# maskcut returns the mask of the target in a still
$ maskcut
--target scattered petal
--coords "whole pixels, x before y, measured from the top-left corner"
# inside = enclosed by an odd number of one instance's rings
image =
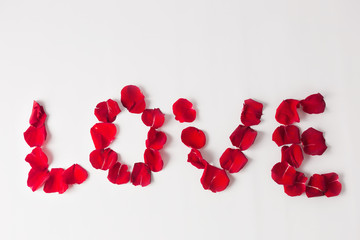
[[[38,128],[31,126],[24,132],[24,138],[27,144],[31,147],[38,147],[42,146],[47,137],[47,133],[44,125]]]
[[[273,141],[279,146],[281,146],[287,144],[299,144],[300,142],[300,131],[298,127],[294,125],[288,125],[286,126],[282,125],[278,127],[277,127],[273,133],[272,138]]]
[[[300,120],[297,111],[298,105],[299,107],[299,102],[298,100],[290,99],[286,99],[280,104],[276,111],[276,113],[275,117],[278,122],[285,125],[293,124],[295,122],[299,122]]]
[[[128,170],[128,166],[119,162],[116,163],[116,164],[112,166],[109,170],[108,177],[107,177],[110,182],[120,185],[121,184],[125,184],[129,182],[130,180],[130,173]]]
[[[296,175],[296,170],[290,165],[286,162],[279,162],[274,165],[271,171],[272,175],[271,173],[272,178],[276,183],[284,185],[293,185],[295,181]]]
[[[139,163],[135,163],[134,166],[133,170],[131,174],[131,181],[135,186],[140,185],[143,187],[144,187],[150,184],[151,182],[151,171],[149,167],[144,163],[138,162]]]
[[[102,122],[112,123],[115,120],[117,116],[121,111],[117,102],[111,99],[109,99],[106,101],[100,102],[96,107],[94,111],[94,113],[98,120]]]
[[[324,137],[323,138],[323,133],[313,128],[310,128],[303,132],[301,136],[301,141],[303,145],[304,152],[307,154],[312,155],[322,155],[325,151],[327,148]]]
[[[235,149],[227,148],[224,152],[220,158],[220,164],[222,168],[229,171],[229,173],[234,173],[238,172],[245,166],[248,161],[248,160],[241,150],[237,149]]]
[[[143,94],[140,89],[136,86],[132,85],[129,85],[124,87],[121,91],[121,102],[125,108],[127,108],[130,113],[142,113],[145,109],[146,107],[145,98]]]
[[[43,170],[32,168],[29,173],[28,176],[27,182],[27,186],[31,188],[33,192],[34,191],[35,191],[44,184],[49,177],[49,171],[46,169],[41,169]]]
[[[87,179],[88,175],[87,171],[84,168],[77,164],[73,164],[73,165],[64,171],[63,175],[64,181],[65,179],[66,184],[80,184],[84,182]]]
[[[249,148],[254,142],[257,135],[257,132],[250,127],[248,126],[239,125],[232,134],[231,133],[230,139],[233,145],[233,146],[237,147],[241,150],[245,150]]]
[[[262,114],[263,106],[263,104],[258,102],[251,99],[248,99],[244,101],[244,103],[241,115],[241,122],[246,126],[258,125],[260,123]]]
[[[209,164],[207,164],[204,170],[203,174],[201,178],[201,183],[204,189],[206,190],[208,189],[215,193],[215,192],[219,192],[225,190],[227,187],[230,181],[225,171],[226,170],[220,169]]]
[[[325,109],[326,105],[324,99],[324,97],[319,93],[317,93],[309,96],[303,100],[300,101],[300,105],[301,105],[304,112],[311,114],[316,114],[323,113]]]
[[[147,148],[151,148],[157,150],[158,150],[162,149],[167,140],[167,137],[165,133],[161,131],[158,131],[154,128],[150,128],[150,130],[149,130],[146,142],[146,146]]]
[[[325,195],[328,197],[338,196],[340,194],[342,187],[341,182],[340,184],[339,179],[338,174],[337,174],[333,172],[332,173],[322,174],[322,177],[323,175],[325,179],[326,187]]]
[[[287,146],[283,146],[281,149],[282,157],[281,161],[283,162],[287,162],[288,163],[295,168],[299,168],[302,163],[303,159],[303,155],[301,147],[298,145],[294,144],[289,147]]]
[[[193,122],[196,118],[196,112],[193,108],[193,104],[189,101],[187,99],[181,98],[174,103],[172,107],[175,118],[177,120],[181,123],[186,122]]]
[[[165,120],[165,114],[163,114],[159,108],[154,108],[156,109],[147,109],[143,112],[141,117],[143,122],[146,126],[152,127],[156,129],[162,126]]]
[[[149,166],[150,170],[154,172],[158,172],[162,170],[163,166],[163,161],[160,152],[157,150],[147,148],[144,153],[144,162]]]
[[[48,193],[52,193],[57,192],[60,194],[64,193],[68,188],[68,183],[67,185],[63,176],[64,170],[65,169],[59,168],[52,168],[50,172],[49,177],[45,183],[44,188],[44,192]]]
[[[184,129],[183,130],[181,134],[181,139],[183,143],[187,146],[191,148],[198,149],[202,148],[205,145],[206,141],[206,137],[203,131],[200,130],[194,127],[188,127]]]
[[[44,124],[47,116],[42,106],[35,101],[33,103],[33,107],[29,122],[31,126],[38,128],[38,127],[42,127]]]
[[[323,175],[315,174],[312,176],[311,176],[308,184],[306,187],[306,193],[307,197],[311,198],[312,197],[323,196],[326,191],[326,187],[325,178]]]
[[[105,149],[97,149],[91,152],[90,155],[90,161],[92,165],[95,169],[107,170],[113,166],[117,161],[118,157],[118,155],[116,152],[109,148]]]
[[[284,190],[287,195],[292,196],[298,196],[302,195],[305,192],[306,186],[305,182],[306,184],[307,179],[304,174],[300,172],[296,172],[296,176],[295,181],[293,185],[284,185]]]
[[[191,163],[194,166],[199,169],[204,169],[208,163],[207,162],[202,156],[199,150],[195,149],[192,148],[190,153],[188,154],[188,158],[187,162]]]
[[[37,147],[33,149],[31,153],[26,156],[25,161],[28,162],[33,169],[42,170],[44,170],[48,168],[48,159],[46,155],[42,150],[40,147]]]
[[[117,130],[115,125],[111,123],[96,123],[90,130],[92,138],[93,141],[96,149],[102,149],[108,147],[110,144],[115,138],[115,137]]]

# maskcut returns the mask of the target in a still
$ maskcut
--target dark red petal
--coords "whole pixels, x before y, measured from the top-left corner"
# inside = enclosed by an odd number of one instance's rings
[[[303,145],[304,152],[307,154],[312,155],[322,155],[325,151],[327,148],[324,137],[323,138],[323,133],[313,128],[310,128],[303,132],[301,136],[301,141]]]
[[[220,164],[222,168],[229,171],[229,173],[234,173],[238,172],[245,166],[248,161],[248,160],[241,150],[237,149],[235,149],[227,148],[224,152],[220,158]]]
[[[187,99],[181,98],[174,103],[172,107],[174,115],[175,115],[175,119],[182,123],[183,122],[193,122],[196,118],[196,112],[193,108],[193,104],[189,101]]]
[[[112,166],[109,170],[108,177],[107,177],[110,182],[120,185],[121,184],[125,184],[129,182],[130,180],[130,173],[128,170],[128,166],[119,162],[116,163],[116,164]]]
[[[326,187],[325,178],[324,176],[317,174],[313,174],[315,175],[311,176],[308,184],[306,187],[306,194],[308,198],[312,197],[323,196],[326,191]]]
[[[300,172],[296,172],[296,176],[295,181],[293,185],[284,185],[284,190],[287,195],[292,196],[299,196],[305,192],[306,186],[305,182],[306,184],[307,179],[304,174]]]
[[[325,109],[326,105],[323,96],[319,93],[317,93],[309,96],[303,100],[300,101],[300,103],[304,112],[311,114],[316,114],[323,113]]]
[[[284,161],[288,163],[292,166],[296,168],[300,167],[300,166],[302,163],[303,159],[303,155],[301,147],[298,145],[294,144],[289,147],[287,146],[282,147],[281,150],[282,156],[281,161],[284,162]]]
[[[194,166],[199,169],[204,169],[207,164],[208,164],[206,160],[204,159],[203,158],[199,150],[195,149],[191,149],[191,151],[188,155],[188,159],[187,162],[189,162]]]
[[[68,188],[68,183],[67,185],[63,176],[64,170],[65,169],[59,168],[55,168],[51,169],[49,177],[45,183],[44,188],[44,192],[48,193],[52,193],[57,192],[60,194],[64,193]]]
[[[201,183],[204,189],[206,190],[208,189],[215,193],[215,192],[219,192],[225,190],[227,187],[230,181],[225,171],[226,170],[220,169],[209,164],[207,164],[204,170],[203,174],[201,178]]]
[[[290,165],[286,162],[279,162],[274,165],[271,171],[272,175],[271,173],[272,178],[276,183],[284,185],[293,185],[295,181],[296,175],[296,170]]]
[[[323,177],[324,175],[326,186],[327,191],[326,189],[325,195],[328,197],[338,196],[340,194],[342,187],[341,183],[339,181],[338,174],[337,174],[333,172],[332,173],[322,174]]]
[[[40,147],[37,147],[33,149],[31,153],[26,156],[25,161],[29,163],[32,168],[39,170],[43,170],[48,168],[48,159],[46,155],[42,150]]]
[[[46,169],[41,170],[32,168],[29,173],[28,175],[27,186],[31,188],[33,190],[31,191],[35,191],[44,184],[49,177],[49,171]]]
[[[44,111],[43,107],[40,105],[35,101],[33,103],[33,107],[29,122],[31,126],[36,127],[42,127],[44,124],[47,116],[45,112]]]
[[[244,101],[244,103],[241,115],[241,122],[246,126],[250,126],[259,124],[261,120],[260,120],[262,115],[263,105],[264,104],[255,101],[251,99],[248,99]]]
[[[117,130],[115,125],[111,123],[96,123],[90,130],[92,138],[93,141],[96,149],[102,149],[108,147],[110,144],[115,138],[115,137]]]
[[[138,162],[139,163],[135,163],[134,166],[133,170],[131,174],[131,181],[135,186],[140,185],[143,187],[144,187],[150,184],[151,182],[151,171],[149,167],[144,163]]]
[[[299,102],[298,100],[290,99],[286,99],[280,104],[276,111],[275,119],[280,123],[286,125],[292,124],[292,123],[301,121],[300,120],[297,111],[298,105],[299,107]]]
[[[80,184],[84,182],[87,179],[88,175],[87,171],[84,168],[77,164],[73,164],[73,165],[64,171],[63,175],[64,181],[65,179],[66,184]]]
[[[156,172],[161,171],[163,167],[163,161],[160,153],[158,150],[150,149],[149,148],[145,150],[144,155],[144,161],[149,167],[151,171]]]
[[[162,149],[167,140],[167,137],[165,133],[161,131],[158,131],[154,128],[150,128],[150,130],[149,130],[146,142],[146,146],[147,148],[151,148],[157,150],[158,150]]]
[[[114,122],[117,116],[121,111],[117,102],[111,99],[109,99],[106,101],[98,103],[94,111],[94,113],[98,120],[102,122],[107,122],[109,123]]]
[[[241,125],[239,125],[234,131],[231,135],[230,137],[231,143],[232,141],[233,146],[237,147],[241,150],[245,150],[249,148],[254,142],[257,135],[257,132],[250,127]]]
[[[194,127],[188,127],[184,129],[183,130],[181,134],[181,139],[183,143],[187,146],[191,148],[198,149],[202,148],[206,143],[206,137],[203,131],[200,130]]]
[[[129,112],[134,113],[142,113],[145,109],[146,107],[145,98],[143,94],[140,89],[136,86],[132,85],[129,85],[124,87],[121,91],[121,102],[125,108],[127,108]]]
[[[27,143],[30,147],[41,147],[46,139],[47,134],[44,124],[43,126],[38,128],[31,126],[24,132],[24,138]]]
[[[108,148],[106,149],[97,149],[91,152],[90,155],[90,161],[93,167],[97,169],[106,170],[107,170],[113,166],[117,161],[118,157],[117,153],[112,150],[113,149]]]
[[[165,114],[162,113],[160,109],[156,108],[154,109],[146,109],[142,114],[142,118],[141,116],[143,123],[147,126],[152,127],[156,129],[162,126],[165,120]]]
[[[288,125],[286,126],[282,125],[278,127],[277,127],[273,133],[272,138],[273,141],[279,146],[281,146],[287,144],[299,144],[300,142],[300,131],[298,127],[294,125]]]

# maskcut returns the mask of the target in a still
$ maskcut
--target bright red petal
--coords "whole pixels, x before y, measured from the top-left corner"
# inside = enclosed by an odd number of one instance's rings
[[[300,167],[300,166],[302,163],[303,159],[303,155],[301,147],[298,145],[294,144],[289,147],[288,146],[284,146],[281,148],[282,156],[282,157],[281,161],[289,163],[290,165],[296,168]]]
[[[144,155],[144,159],[145,163],[149,166],[150,170],[154,172],[158,172],[162,170],[163,166],[163,161],[160,152],[157,150],[149,149],[149,148],[145,150]]]
[[[315,174],[310,178],[308,185],[306,187],[306,194],[308,198],[312,197],[323,196],[326,191],[326,187],[325,178],[323,175]]]
[[[111,149],[109,148],[105,149],[97,149],[91,152],[90,155],[90,161],[92,165],[95,169],[107,170],[113,166],[117,161],[118,157],[118,154]]]
[[[199,169],[204,169],[207,164],[208,164],[206,160],[204,159],[203,158],[199,150],[195,149],[191,149],[191,151],[188,155],[188,160],[186,161],[190,163],[194,166]]]
[[[49,177],[49,171],[46,169],[41,170],[32,168],[29,173],[28,175],[27,186],[31,188],[33,190],[31,191],[35,191],[44,184]]]
[[[141,116],[143,123],[147,126],[152,127],[156,129],[162,126],[165,120],[165,114],[162,113],[160,109],[156,108],[154,109],[146,109],[142,114],[142,118]]]
[[[64,169],[60,168],[55,168],[51,169],[49,177],[45,183],[44,188],[44,192],[48,193],[52,193],[57,192],[60,194],[64,193],[68,188],[68,184],[65,181],[64,176],[63,178]]]
[[[233,146],[237,147],[241,150],[245,150],[249,148],[254,142],[257,135],[257,132],[250,127],[241,125],[239,125],[232,134],[231,133],[230,139],[233,145]]]
[[[227,187],[230,181],[225,171],[226,170],[220,169],[209,164],[207,164],[204,170],[203,174],[201,178],[201,183],[204,189],[206,190],[208,189],[215,193],[215,192],[219,192],[225,190]]]
[[[84,182],[87,179],[88,175],[87,171],[84,168],[77,164],[73,164],[73,165],[64,171],[63,175],[64,181],[65,179],[66,184],[80,184]]]
[[[271,171],[271,174],[272,178],[276,183],[284,185],[293,185],[295,181],[296,175],[296,170],[290,165],[286,162],[279,162],[274,165]]]
[[[115,138],[115,137],[117,130],[115,125],[111,123],[96,123],[90,130],[92,138],[93,141],[96,149],[102,149],[108,147],[110,144]]]
[[[248,161],[248,160],[241,150],[237,149],[235,149],[227,148],[224,152],[220,158],[220,164],[222,168],[229,171],[229,173],[234,173],[238,172],[245,166]]]
[[[150,130],[149,130],[146,142],[146,147],[149,148],[153,149],[158,150],[162,149],[167,140],[167,137],[165,133],[161,131],[158,131],[154,128],[150,128]]]
[[[260,123],[261,115],[262,117],[263,104],[255,101],[251,99],[248,99],[244,101],[244,103],[241,115],[241,121],[245,126],[249,126],[256,125]]]
[[[109,170],[108,177],[107,177],[110,182],[120,185],[121,184],[125,184],[129,182],[130,180],[130,173],[128,170],[128,166],[119,162],[116,163],[116,164],[112,166]]]
[[[304,112],[311,114],[316,114],[323,113],[325,109],[326,105],[323,96],[319,93],[317,93],[309,96],[303,100],[300,101],[300,103]]]
[[[296,172],[296,176],[295,181],[293,185],[284,185],[284,190],[287,195],[292,196],[298,196],[302,195],[305,192],[306,186],[305,182],[306,184],[307,179],[304,174],[300,172]]]
[[[25,161],[28,162],[33,169],[42,170],[44,170],[48,168],[48,159],[46,155],[42,150],[40,147],[37,147],[33,149],[31,153],[26,156]]]
[[[134,113],[142,113],[145,109],[146,107],[145,98],[143,94],[140,89],[136,86],[132,85],[129,85],[124,87],[121,91],[121,102],[125,108],[127,108],[129,112]]]
[[[38,147],[42,146],[47,137],[47,133],[44,124],[43,126],[38,128],[31,126],[24,132],[24,138],[27,143],[30,147]]]
[[[206,141],[206,137],[203,131],[200,130],[194,127],[190,127],[183,129],[183,130],[181,134],[181,139],[183,143],[187,146],[191,148],[198,149],[202,148],[205,145]]]
[[[131,176],[131,181],[135,186],[140,185],[143,187],[144,187],[150,184],[151,182],[151,171],[149,167],[144,163],[138,162],[139,163],[135,163],[134,166]]]
[[[94,111],[94,113],[98,120],[102,122],[112,123],[116,118],[117,116],[121,111],[117,102],[111,99],[109,99],[106,101],[98,103]]]
[[[275,119],[280,123],[286,125],[292,124],[295,122],[299,122],[300,120],[297,111],[298,105],[299,107],[299,102],[298,100],[290,99],[286,99],[280,104],[276,111]]]
[[[288,125],[286,126],[282,125],[278,127],[277,127],[273,133],[272,138],[273,141],[279,146],[281,146],[287,144],[299,144],[300,142],[300,131],[298,127],[294,125]]]
[[[324,175],[326,186],[326,190],[325,195],[328,197],[338,196],[340,194],[342,187],[342,185],[339,180],[338,174],[337,174],[333,172],[332,173],[322,174],[323,177]]]
[[[42,106],[40,105],[35,101],[34,100],[33,105],[32,114],[31,114],[29,122],[31,126],[38,128],[38,127],[42,127],[44,124],[47,116]]]
[[[322,155],[325,151],[327,148],[324,137],[323,138],[323,133],[313,128],[310,128],[303,132],[301,136],[301,141],[303,145],[304,152],[307,154],[312,155]]]
[[[174,103],[172,107],[174,115],[175,115],[175,119],[182,123],[183,122],[193,122],[196,118],[196,112],[193,108],[193,104],[189,101],[187,99],[181,98]]]

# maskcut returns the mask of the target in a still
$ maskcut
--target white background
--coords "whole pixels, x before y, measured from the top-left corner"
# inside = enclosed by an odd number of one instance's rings
[[[356,0],[292,1],[80,1],[28,1],[0,0],[0,144],[1,148],[0,187],[0,239],[280,239],[360,239],[360,162],[358,157],[359,135],[360,19],[360,2]],[[163,171],[153,174],[153,183],[145,188],[135,187],[130,184],[118,186],[112,184],[106,179],[107,173],[92,168],[87,156],[94,149],[89,131],[97,121],[92,112],[98,102],[111,98],[119,100],[121,89],[128,84],[136,84],[145,92],[149,108],[160,107],[168,116],[163,128],[169,139],[164,151],[165,165]],[[277,124],[274,118],[275,109],[282,100],[288,98],[301,99],[317,91],[324,95],[327,105],[326,113],[318,115],[301,115],[301,130],[312,126],[324,132],[329,148],[322,156],[307,158],[300,169],[308,176],[314,173],[338,172],[343,185],[343,191],[339,197],[327,198],[288,197],[270,177],[271,167],[280,160],[280,149],[271,140],[271,135]],[[231,145],[228,137],[238,124],[243,101],[250,97],[265,104],[262,124],[254,127],[259,133],[254,146],[245,152],[250,161],[241,172],[231,175],[231,184],[225,192],[215,194],[204,190],[200,183],[201,171],[186,162],[189,149],[180,142],[181,129],[191,124],[181,124],[174,120],[171,110],[172,103],[180,97],[185,97],[193,101],[198,112],[198,119],[192,124],[206,132],[208,142],[203,152],[206,160],[219,167],[218,160],[223,151]],[[48,115],[47,125],[49,134],[46,149],[51,161],[50,167],[68,167],[76,162],[88,170],[90,178],[83,184],[74,186],[64,194],[46,194],[39,190],[33,193],[26,185],[27,174],[31,167],[23,160],[31,150],[26,144],[22,134],[27,128],[33,99],[43,104]],[[142,160],[147,129],[142,123],[139,115],[129,114],[125,109],[118,117],[119,134],[112,146],[120,153],[121,161],[130,165]]]

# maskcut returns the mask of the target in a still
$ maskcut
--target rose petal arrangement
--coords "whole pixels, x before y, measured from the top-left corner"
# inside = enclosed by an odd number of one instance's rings
[[[262,104],[251,99],[247,99],[244,103],[240,119],[242,123],[234,131],[230,136],[230,141],[235,148],[227,148],[220,157],[220,164],[221,168],[212,165],[203,158],[199,149],[203,148],[206,143],[206,137],[203,131],[195,127],[191,126],[182,130],[181,136],[181,140],[187,147],[191,148],[187,161],[197,168],[204,170],[200,182],[205,190],[209,190],[215,193],[223,191],[228,187],[230,180],[227,173],[237,173],[245,166],[248,161],[243,151],[249,148],[254,143],[257,133],[251,126],[259,124],[261,119],[263,106]],[[173,104],[173,112],[177,121],[181,122],[193,122],[196,118],[196,110],[193,109],[193,104],[186,99],[181,98]]]
[[[90,154],[89,158],[90,162],[95,169],[108,170],[108,179],[111,183],[120,185],[130,182],[135,186],[139,185],[145,187],[151,183],[151,172],[160,172],[163,168],[163,162],[161,154],[161,150],[166,142],[167,138],[166,134],[158,129],[164,124],[165,116],[159,108],[150,109],[146,109],[145,97],[138,86],[128,85],[121,90],[121,96],[120,100],[122,104],[130,113],[137,114],[141,114],[141,119],[144,124],[150,128],[145,142],[146,148],[144,152],[144,162],[139,162],[135,163],[131,172],[127,165],[118,161],[118,153],[113,150],[108,146],[116,139],[117,129],[114,123],[117,116],[121,111],[118,103],[111,99],[98,103],[93,113],[100,122],[95,124],[90,131],[95,148]]]
[[[311,127],[300,134],[300,129],[293,123],[301,121],[297,111],[300,107],[305,113],[312,114],[319,114],[324,112],[326,104],[322,95],[318,93],[309,96],[302,100],[288,99],[281,102],[276,111],[275,118],[281,125],[275,129],[272,136],[272,140],[281,148],[281,162],[276,163],[271,170],[272,179],[277,183],[283,186],[286,194],[293,197],[302,195],[305,192],[308,198],[322,196],[332,197],[340,194],[342,186],[339,180],[338,174],[333,172],[324,174],[316,174],[312,175],[307,183],[308,178],[303,173],[296,170],[301,166],[304,158],[303,154],[313,155],[321,155],[325,152],[327,148],[324,137],[322,132]]]
[[[60,168],[53,168],[49,171],[48,157],[44,152],[42,148],[47,137],[47,133],[45,123],[47,115],[46,114],[43,107],[34,100],[32,111],[29,122],[30,124],[29,128],[24,133],[24,138],[26,142],[30,147],[34,147],[31,153],[26,156],[25,161],[29,163],[31,167],[28,176],[27,185],[32,189],[30,190],[35,191],[44,185],[43,189],[45,193],[53,193],[57,192],[60,194],[64,193],[70,185],[83,183],[87,179],[88,175],[87,171],[79,165],[75,164],[66,169]]]

